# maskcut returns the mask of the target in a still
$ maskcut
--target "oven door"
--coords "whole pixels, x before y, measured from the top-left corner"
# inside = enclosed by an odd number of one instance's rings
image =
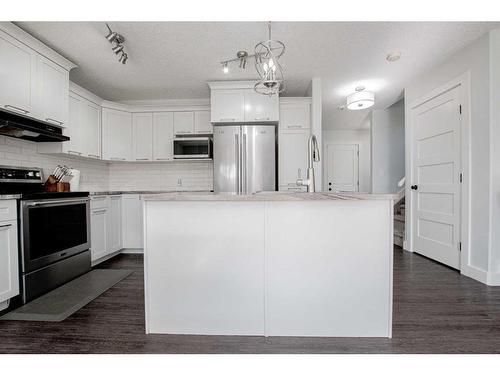
[[[208,159],[212,158],[212,141],[211,137],[181,137],[179,138],[175,138],[173,142],[174,146],[174,159]]]
[[[90,248],[90,227],[89,223],[90,211],[89,198],[66,198],[55,200],[20,201],[20,230],[22,265],[23,273],[28,273],[60,260],[67,258]]]

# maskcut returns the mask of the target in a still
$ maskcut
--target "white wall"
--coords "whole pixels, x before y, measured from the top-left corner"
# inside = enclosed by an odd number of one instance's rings
[[[323,152],[322,154],[324,162],[323,190],[328,191],[327,182],[327,166],[326,149],[328,144],[359,144],[359,188],[361,192],[371,192],[370,153],[370,130],[326,130],[322,132],[323,136]]]
[[[427,93],[470,71],[471,98],[470,157],[470,176],[465,175],[464,180],[470,187],[470,248],[467,264],[462,264],[462,271],[469,267],[469,275],[483,281],[490,277],[489,273],[500,270],[499,239],[496,234],[499,230],[499,197],[500,179],[498,172],[500,157],[498,150],[500,139],[498,132],[499,111],[498,106],[498,87],[500,80],[498,76],[499,56],[499,31],[496,30],[482,37],[458,52],[448,60],[414,80],[405,88],[406,110],[406,117],[409,118],[409,112],[413,102]],[[406,141],[408,151],[410,143],[410,130],[406,129]],[[407,155],[406,171],[410,173],[409,155]],[[407,199],[408,208],[412,207],[411,199]],[[412,219],[408,214],[407,223]],[[494,84],[490,86],[490,78]],[[490,60],[490,50],[493,52]],[[408,180],[407,187],[411,184]]]
[[[401,100],[386,109],[372,111],[371,132],[371,149],[372,193],[394,193],[398,191],[398,183],[405,175],[405,131],[404,126],[405,122],[404,105],[404,100]]]

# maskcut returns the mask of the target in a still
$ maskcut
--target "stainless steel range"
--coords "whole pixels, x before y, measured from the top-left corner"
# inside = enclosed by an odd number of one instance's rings
[[[42,170],[38,168],[31,168],[0,166],[0,194],[19,194],[18,205],[19,228],[21,291],[22,303],[25,303],[89,271],[91,267],[90,252],[89,196],[88,192],[80,192],[50,193],[44,192],[44,182]]]

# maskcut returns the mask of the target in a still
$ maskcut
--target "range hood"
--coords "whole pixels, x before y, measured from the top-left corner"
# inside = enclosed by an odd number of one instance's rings
[[[0,135],[37,142],[61,142],[71,140],[68,136],[63,135],[63,129],[61,127],[25,116],[6,111],[0,110]]]

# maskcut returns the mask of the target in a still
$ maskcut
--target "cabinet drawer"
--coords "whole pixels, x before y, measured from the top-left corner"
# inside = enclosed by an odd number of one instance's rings
[[[16,220],[17,216],[17,207],[16,200],[0,200],[0,222],[3,221]]]
[[[101,208],[108,208],[109,204],[109,200],[107,195],[103,195],[101,196],[92,196],[91,199],[90,204],[90,208],[91,210]]]

